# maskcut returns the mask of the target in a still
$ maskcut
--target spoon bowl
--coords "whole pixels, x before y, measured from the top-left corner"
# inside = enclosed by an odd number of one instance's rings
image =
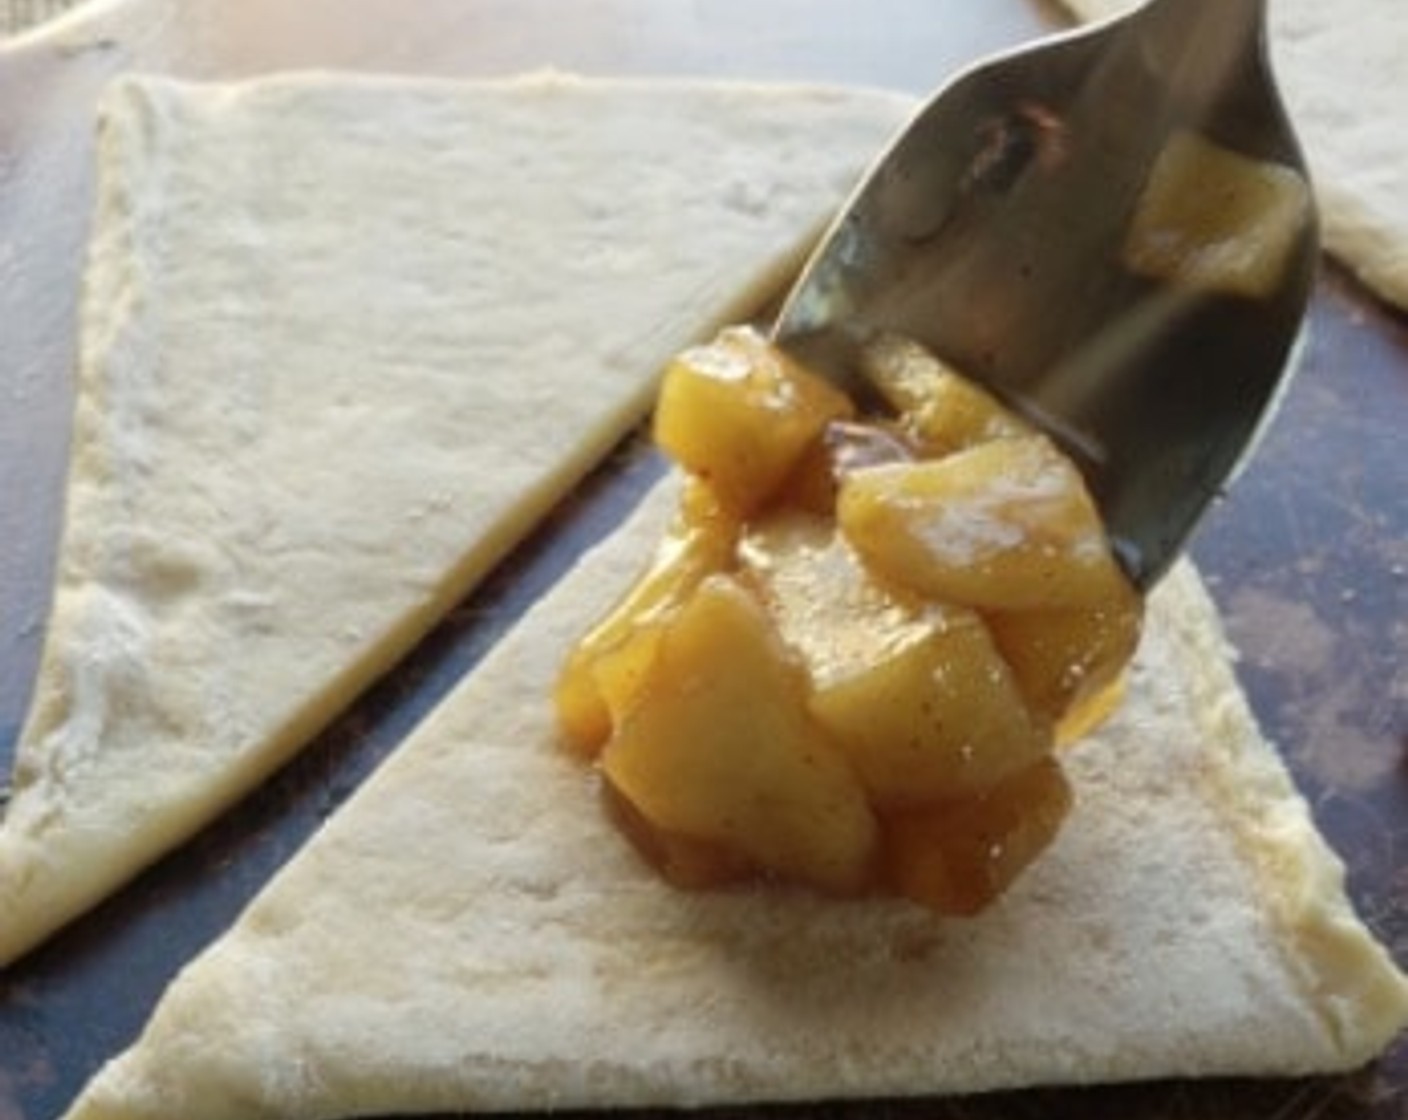
[[[905,334],[987,387],[1053,437],[1080,465],[1128,574],[1141,589],[1151,586],[1179,553],[1199,517],[1244,460],[1286,383],[1318,260],[1318,235],[1304,160],[1277,93],[1267,56],[1264,0],[1152,0],[1125,16],[984,61],[961,74],[927,103],[877,163],[828,232],[785,302],[772,334],[779,343],[831,377],[854,383],[858,348],[879,331]],[[1261,262],[1256,284],[1228,283],[1250,254]]]

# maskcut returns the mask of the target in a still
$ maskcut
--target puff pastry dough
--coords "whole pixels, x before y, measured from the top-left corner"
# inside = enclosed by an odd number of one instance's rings
[[[623,587],[652,547],[671,496],[657,492],[630,524],[583,561],[449,698],[256,899],[232,930],[174,981],[136,1046],[103,1069],[69,1114],[70,1120],[155,1120],[172,1116],[319,1118],[439,1111],[719,1104],[746,1101],[961,1092],[1032,1084],[1214,1074],[1288,1074],[1348,1068],[1372,1056],[1408,1019],[1408,984],[1348,908],[1337,861],[1324,845],[1274,753],[1258,733],[1230,671],[1215,612],[1191,568],[1179,566],[1155,593],[1128,700],[1116,718],[1069,755],[1077,807],[1055,844],[994,907],[973,921],[943,921],[903,902],[843,903],[776,891],[680,894],[643,865],[583,788],[583,771],[556,743],[549,690],[563,652]]]
[[[122,81],[102,106],[99,205],[89,266],[65,536],[35,699],[17,750],[13,795],[0,832],[0,962],[11,960],[101,898],[260,781],[398,656],[642,415],[657,371],[673,351],[770,292],[910,107],[901,96],[795,88],[585,81],[547,75],[499,83],[293,78],[205,88],[154,80]]]

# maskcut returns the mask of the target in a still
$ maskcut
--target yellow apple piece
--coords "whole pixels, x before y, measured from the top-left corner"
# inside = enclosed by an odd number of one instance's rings
[[[706,576],[731,566],[740,523],[720,506],[709,487],[695,480],[689,480],[682,491],[679,508],[649,567],[616,605],[569,653],[555,683],[554,698],[559,724],[569,748],[583,758],[594,758],[610,735],[615,717],[629,704],[654,657],[662,621],[670,616]]]
[[[1115,565],[1099,516],[1075,467],[1042,436],[993,440],[936,460],[879,466],[854,473],[844,480],[838,497],[837,520],[847,538],[867,562],[882,575],[925,596],[980,609],[999,610],[1091,606],[1100,605]]]
[[[863,791],[846,761],[806,711],[806,676],[776,634],[768,614],[747,589],[731,577],[714,575],[704,580],[682,606],[664,622],[658,648],[632,705],[623,713],[600,758],[606,779],[654,826],[666,833],[718,845],[743,857],[757,869],[838,893],[854,892],[867,882],[876,850],[877,828]]]
[[[812,679],[811,713],[848,757],[878,811],[977,793],[1038,760],[1052,745],[1050,722],[1032,717],[1014,675],[1000,655],[979,615],[969,609],[921,603],[875,581],[827,518],[777,512],[748,528],[738,547],[745,575],[755,581],[784,641],[801,656]]]
[[[1264,298],[1273,291],[1289,262],[1311,209],[1310,189],[1300,174],[1290,167],[1256,159],[1213,143],[1191,131],[1175,131],[1157,159],[1141,195],[1122,251],[1124,265],[1137,274],[1194,289],[1213,290],[1249,298]]]
[[[654,436],[661,449],[689,472],[709,482],[726,507],[745,514],[762,506],[793,470],[799,459],[830,421],[852,415],[850,398],[821,378],[807,371],[751,328],[729,328],[712,343],[682,352],[666,369],[655,416]]]
[[[1070,745],[1096,729],[1114,714],[1123,702],[1127,691],[1129,673],[1126,669],[1119,672],[1101,688],[1083,695],[1065,714],[1058,722],[1055,731],[1055,746],[1062,747]]]
[[[1095,606],[990,613],[985,617],[998,648],[1011,667],[1029,704],[1049,718],[1060,721],[1108,688],[1120,676],[1138,645],[1142,618],[1142,600],[1119,571],[1113,571],[1104,600]]]
[[[1007,779],[983,796],[886,817],[883,826],[883,875],[892,890],[941,914],[972,915],[991,903],[1052,842],[1071,805],[1071,790],[1057,761],[1047,758]]]
[[[899,412],[903,424],[911,439],[928,455],[940,455],[993,439],[1029,435],[1034,431],[990,393],[959,374],[913,339],[883,332],[861,349],[860,366],[868,382],[876,387],[888,403]]]
[[[885,463],[911,461],[916,457],[914,449],[896,427],[882,423],[839,420],[828,423],[819,437],[809,444],[777,494],[777,505],[787,506],[828,517],[833,516],[840,481],[857,470]]]
[[[615,824],[641,856],[657,870],[667,882],[682,889],[699,890],[723,887],[750,877],[753,869],[747,860],[737,852],[721,844],[668,832],[653,824],[607,780],[601,784],[607,811]]]

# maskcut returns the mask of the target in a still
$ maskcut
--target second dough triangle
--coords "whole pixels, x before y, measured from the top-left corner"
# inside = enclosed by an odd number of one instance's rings
[[[483,83],[296,75],[223,87],[148,79],[121,81],[103,103],[99,205],[87,279],[73,459],[55,599],[31,712],[17,748],[13,796],[0,831],[0,964],[15,959],[104,897],[258,783],[411,645],[644,413],[655,372],[676,348],[770,292],[909,108],[901,96],[783,87],[581,80],[552,75]]]

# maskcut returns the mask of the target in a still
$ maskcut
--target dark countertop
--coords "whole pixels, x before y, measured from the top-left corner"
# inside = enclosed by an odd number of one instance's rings
[[[153,29],[142,0],[104,15],[61,49],[39,41],[0,54],[0,170],[37,165],[45,191],[34,193],[35,178],[0,173],[0,233],[52,250],[0,296],[11,358],[0,360],[0,476],[7,479],[0,516],[0,764],[7,767],[32,674],[60,500],[69,392],[66,366],[87,182],[85,117],[94,90],[117,68],[154,65],[197,74],[249,73],[265,67],[319,64],[457,73],[499,72],[548,62],[589,71],[678,69],[768,77],[809,76],[924,89],[968,56],[1035,32],[1045,18],[1018,3],[967,6],[960,0],[887,0],[882,4],[727,1],[711,8],[707,23],[695,5],[618,0],[584,0],[553,28],[538,25],[550,2],[424,0],[413,21],[393,0],[304,0],[294,17],[269,0],[217,11],[217,0],[190,2],[176,27]],[[1258,716],[1290,765],[1328,839],[1347,861],[1351,893],[1365,919],[1401,962],[1408,962],[1408,511],[1408,472],[1400,445],[1408,424],[1408,318],[1382,307],[1329,267],[1315,302],[1305,363],[1253,464],[1203,525],[1193,547],[1242,655],[1241,676]],[[131,1040],[173,973],[220,932],[267,879],[523,610],[659,471],[654,457],[635,443],[625,448],[388,679],[368,693],[256,796],[0,978],[0,1120],[42,1120],[61,1112],[96,1066]],[[826,1116],[887,1115],[978,1120],[1067,1117],[1386,1120],[1408,1117],[1408,1039],[1402,1039],[1374,1068],[1347,1077],[1261,1081],[1185,1082],[1002,1094],[978,1099],[732,1110]],[[895,58],[873,26],[881,11],[902,29],[903,55]],[[446,38],[451,24],[476,33],[472,43]],[[377,42],[378,19],[400,33]],[[35,320],[24,311],[41,306],[59,309]],[[544,39],[524,46],[522,26]]]

